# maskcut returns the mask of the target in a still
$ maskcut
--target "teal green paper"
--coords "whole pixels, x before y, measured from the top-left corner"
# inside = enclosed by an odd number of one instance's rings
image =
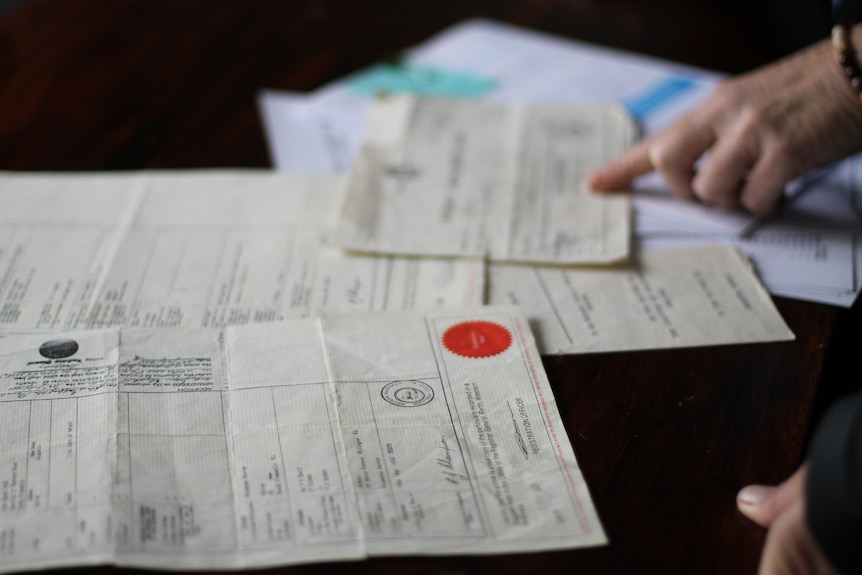
[[[347,83],[350,88],[365,95],[408,93],[430,96],[459,97],[470,98],[482,96],[496,87],[496,81],[492,79],[420,65],[407,63],[408,64],[381,64],[348,78]]]

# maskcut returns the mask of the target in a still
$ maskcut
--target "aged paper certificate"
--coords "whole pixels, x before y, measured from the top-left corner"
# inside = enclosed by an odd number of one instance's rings
[[[347,256],[324,241],[344,193],[344,180],[334,177],[276,174],[260,171],[201,171],[112,174],[0,174],[0,331],[83,329],[116,326],[164,327],[175,326],[222,326],[306,316],[325,310],[360,311],[482,305],[484,271],[482,261],[399,257]]]
[[[770,297],[752,270],[750,264],[736,248],[725,245],[711,245],[706,247],[640,252],[632,267],[616,269],[560,269],[492,264],[489,274],[489,304],[520,304],[528,316],[542,354],[556,354],[623,351],[789,340],[795,337],[777,311]]]
[[[484,308],[480,310],[337,315],[227,328],[113,329],[0,337],[0,567],[0,571],[100,563],[157,568],[227,568],[360,558],[368,555],[508,552],[596,545],[605,540],[524,317],[512,308]]]
[[[489,257],[493,260],[544,263],[608,264],[628,257],[631,222],[629,200],[626,196],[598,196],[580,190],[587,171],[622,152],[633,138],[633,121],[618,107],[546,107],[400,96],[377,100],[369,118],[367,136],[354,169],[335,241],[350,250],[396,254]]]

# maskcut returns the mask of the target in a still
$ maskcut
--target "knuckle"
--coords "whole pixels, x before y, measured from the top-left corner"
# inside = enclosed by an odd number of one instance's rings
[[[744,142],[749,142],[757,139],[764,129],[766,128],[762,112],[752,106],[748,105],[740,110],[736,118],[734,127],[735,137]]]
[[[733,77],[722,81],[714,88],[709,98],[710,104],[722,108],[738,108],[745,104],[747,100],[744,87],[739,77]]]
[[[743,149],[756,156],[764,153],[766,148],[773,147],[783,141],[777,128],[772,121],[771,115],[754,104],[748,104],[741,108],[734,119],[732,127],[728,136],[733,138],[739,149]]]
[[[653,166],[662,171],[667,170],[673,166],[676,159],[672,150],[665,140],[658,140],[650,146],[648,151],[649,159]]]
[[[715,117],[724,127],[725,136],[730,135],[747,144],[751,144],[768,139],[774,139],[780,135],[781,126],[775,122],[784,115],[778,108],[780,105],[770,103],[749,93],[734,81],[730,79],[725,89],[720,91],[717,96]]]

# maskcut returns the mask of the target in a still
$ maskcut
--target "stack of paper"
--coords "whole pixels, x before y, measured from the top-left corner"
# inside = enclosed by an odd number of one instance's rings
[[[164,568],[249,567],[380,555],[533,551],[601,544],[605,539],[555,406],[530,329],[534,328],[546,352],[584,352],[777,340],[792,337],[748,266],[733,248],[713,246],[675,253],[638,255],[632,265],[617,268],[577,269],[491,264],[487,298],[483,259],[348,255],[326,243],[347,182],[340,178],[231,171],[107,175],[11,174],[0,176],[0,200],[7,207],[0,218],[0,422],[0,469],[5,469],[0,520],[0,571],[98,563]],[[507,307],[479,307],[486,302],[521,304],[529,315]]]
[[[543,353],[611,351],[769,341],[793,338],[753,273],[731,246],[710,246],[637,254],[630,263],[610,269],[489,265],[482,258],[392,256],[347,254],[330,244],[330,231],[339,212],[346,182],[343,178],[254,172],[212,171],[107,175],[65,174],[10,174],[0,177],[0,201],[7,207],[0,218],[0,332],[59,331],[114,327],[218,327],[313,316],[325,311],[376,311],[480,306],[486,303],[521,305],[530,319]],[[660,321],[642,297],[666,299]],[[505,225],[529,210],[499,212]],[[716,297],[723,301],[720,315],[710,312]],[[410,205],[394,202],[392,206],[410,210]],[[747,305],[738,305],[737,291]],[[385,204],[373,208],[385,213]]]

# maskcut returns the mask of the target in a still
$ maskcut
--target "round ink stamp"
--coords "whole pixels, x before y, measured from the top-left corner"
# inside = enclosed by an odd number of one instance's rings
[[[78,351],[79,345],[74,339],[58,339],[44,342],[39,348],[39,353],[44,357],[50,359],[62,359],[70,357]]]
[[[443,333],[442,340],[443,345],[451,352],[462,357],[475,358],[485,358],[494,356],[507,350],[512,345],[512,335],[508,329],[497,323],[483,320],[461,322],[452,326]]]
[[[391,404],[401,407],[417,407],[425,405],[431,401],[434,397],[434,392],[432,387],[422,381],[414,380],[406,380],[404,381],[393,381],[384,386],[381,392],[382,398]]]

